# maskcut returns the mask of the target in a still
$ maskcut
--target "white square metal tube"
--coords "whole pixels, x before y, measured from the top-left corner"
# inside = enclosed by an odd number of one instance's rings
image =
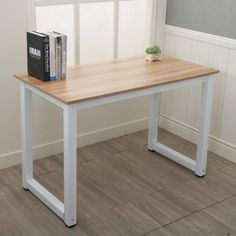
[[[150,103],[149,118],[148,135],[148,148],[150,151],[154,151],[154,143],[157,142],[158,134],[158,126],[159,114],[160,98],[160,94],[158,93],[153,95],[152,95],[150,99]]]
[[[64,219],[65,224],[69,227],[74,225],[78,222],[76,217],[77,209],[77,141],[77,109],[76,105],[63,105],[58,101],[50,98],[46,95],[38,93],[55,104],[63,108],[64,116],[64,204],[61,202],[33,178],[33,169],[32,146],[32,91],[28,88],[26,84],[22,82],[21,85],[21,116],[22,138],[22,176],[24,189],[28,189],[51,209],[61,218]]]
[[[77,209],[77,112],[76,105],[72,104],[73,105],[66,105],[63,110],[64,114],[64,211],[65,209],[64,220],[65,224],[70,227],[77,223],[76,215]]]
[[[33,170],[32,149],[32,92],[26,88],[24,83],[22,81],[21,86],[21,124],[22,128],[21,132],[22,140],[22,177],[23,185],[24,189],[28,189],[27,184],[27,180],[29,180],[33,178]]]
[[[31,180],[27,180],[27,186],[30,191],[46,205],[58,216],[62,219],[64,219],[64,204],[51,193],[38,182],[34,179],[29,179]]]
[[[209,132],[212,102],[213,88],[213,79],[209,77],[208,80],[202,82],[202,87],[201,110],[200,118],[199,133],[197,147],[197,152],[196,161],[193,160],[158,142],[158,117],[160,94],[155,94],[151,96],[150,105],[149,119],[148,140],[148,149],[151,151],[155,151],[176,162],[195,172],[196,175],[200,177],[204,176],[206,172],[208,146]]]
[[[213,91],[213,82],[212,80],[208,80],[208,81],[202,84],[201,106],[200,122],[199,129],[199,133],[197,147],[196,168],[196,172],[195,170],[196,175],[200,177],[205,175],[206,171],[207,158],[208,146],[209,133],[212,103]]]

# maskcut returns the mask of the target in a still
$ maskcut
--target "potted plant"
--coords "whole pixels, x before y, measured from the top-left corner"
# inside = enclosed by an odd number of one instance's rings
[[[145,59],[148,61],[155,61],[160,60],[161,52],[161,50],[159,46],[157,45],[150,47],[146,49],[145,54],[146,52],[145,57]]]

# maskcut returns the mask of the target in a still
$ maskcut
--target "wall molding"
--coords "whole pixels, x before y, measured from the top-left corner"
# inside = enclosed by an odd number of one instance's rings
[[[124,123],[109,127],[104,128],[81,134],[77,136],[77,147],[81,147],[89,145],[107,140],[142,130],[146,129],[148,125],[148,121],[147,117],[140,119],[129,122]],[[36,160],[63,152],[63,139],[54,141],[39,145],[33,147],[33,159]],[[0,169],[7,168],[21,163],[21,149],[16,151],[0,155]]]
[[[77,143],[78,147],[82,147],[114,138],[142,130],[147,129],[148,125],[148,118],[146,117],[141,119],[97,130],[82,134],[77,137]],[[197,140],[198,130],[190,126],[161,113],[160,118],[159,126],[164,129],[178,136],[191,142],[196,144]],[[209,151],[213,152],[222,157],[226,159],[236,163],[236,146],[232,144],[226,142],[214,136],[210,136],[209,143]],[[40,145],[38,145],[33,147],[33,156],[34,160],[40,159],[48,156],[55,155],[59,153],[63,152],[63,139],[62,139]],[[21,150],[16,151],[0,155],[0,169],[7,168],[21,163]]]
[[[183,38],[188,38],[188,39],[197,41],[209,44],[227,48],[232,49],[236,49],[236,40],[234,39],[224,37],[211,34],[209,34],[198,31],[191,30],[179,27],[169,25],[165,25],[165,34],[167,34],[177,36]]]

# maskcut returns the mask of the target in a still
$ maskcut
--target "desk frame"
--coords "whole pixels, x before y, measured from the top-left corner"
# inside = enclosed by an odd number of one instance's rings
[[[149,121],[148,144],[148,150],[157,152],[170,159],[180,164],[193,171],[197,176],[202,177],[205,175],[206,171],[208,140],[210,120],[214,76],[207,76],[185,80],[124,93],[95,99],[72,104],[66,104],[55,98],[39,90],[24,82],[21,82],[21,105],[22,139],[22,165],[23,185],[24,189],[29,190],[53,211],[57,215],[63,220],[66,226],[71,227],[77,223],[77,111],[86,108],[110,103],[134,98],[149,95],[151,95]],[[32,139],[32,92],[42,97],[63,109],[64,127],[64,204],[33,178]],[[202,85],[202,102],[200,120],[200,125],[197,149],[197,156],[195,161],[158,142],[158,117],[160,98],[160,93],[166,91],[190,86],[201,83]]]

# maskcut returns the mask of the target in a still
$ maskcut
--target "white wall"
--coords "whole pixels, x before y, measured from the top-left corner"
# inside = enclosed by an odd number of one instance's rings
[[[0,91],[0,112],[1,110],[0,119],[0,155],[18,150],[20,146],[19,143],[20,138],[19,101],[19,94],[18,83],[13,78],[12,74],[16,71],[22,71],[26,67],[25,52],[25,33],[27,26],[27,14],[26,10],[27,8],[26,1],[0,1],[0,30],[1,34],[0,45],[0,78],[1,82]]]
[[[28,27],[27,5],[27,1],[10,0],[8,1],[0,1],[0,30],[1,34],[0,51],[0,77],[1,81],[0,92],[0,108],[1,112],[0,119],[0,169],[15,164],[20,163],[21,146],[20,129],[20,109],[19,82],[13,78],[13,74],[17,72],[26,72],[26,46],[25,33]],[[89,109],[79,112],[78,119],[78,125],[80,137],[79,142],[79,146],[96,142],[129,133],[147,127],[147,120],[146,120],[148,105],[147,98],[132,100]],[[38,158],[57,153],[62,151],[62,112],[56,107],[38,97],[33,97],[33,145],[34,157]]]
[[[236,162],[236,128],[235,124],[236,120],[236,72],[235,68],[236,64],[236,40],[185,29],[167,25],[165,32],[165,54],[173,56],[196,63],[216,68],[220,70],[220,74],[216,75],[217,79],[215,83],[215,91],[212,114],[211,134],[210,145],[210,150],[226,158]],[[161,126],[181,136],[186,139],[196,142],[196,137],[197,133],[200,103],[200,86],[168,92],[162,95],[161,113],[162,117],[161,122]]]

